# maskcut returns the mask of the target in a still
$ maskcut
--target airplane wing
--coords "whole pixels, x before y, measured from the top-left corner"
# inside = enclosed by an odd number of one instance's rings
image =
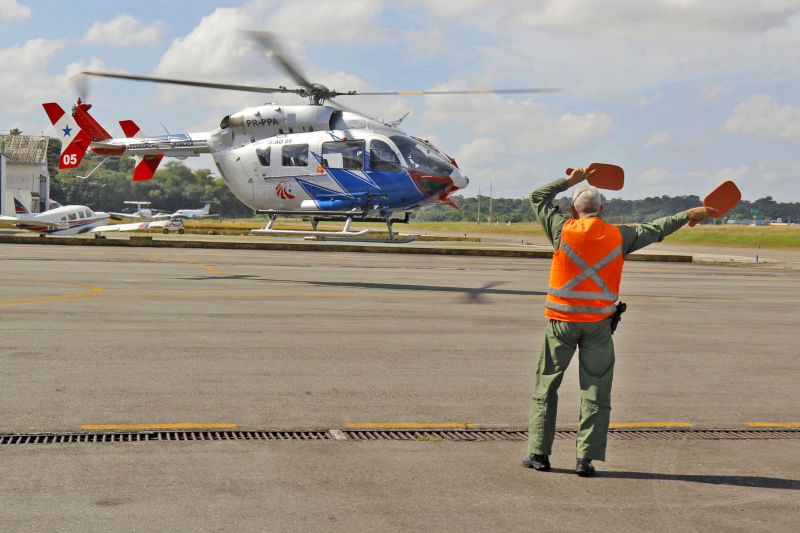
[[[34,219],[23,219],[7,216],[0,216],[0,225],[5,226],[10,226],[26,228],[41,227],[56,227],[61,224],[58,222],[53,222]]]
[[[125,218],[141,220],[145,218],[138,214],[132,213],[109,212],[109,215],[113,218],[119,219],[120,218]]]
[[[222,216],[218,214],[198,215],[193,215],[193,216],[181,214],[174,214],[169,217],[174,220],[198,220],[206,218],[218,218]]]
[[[139,222],[123,224],[105,225],[92,228],[88,233],[124,232],[133,231],[146,231],[150,229],[163,228],[169,225],[170,221],[143,222]]]

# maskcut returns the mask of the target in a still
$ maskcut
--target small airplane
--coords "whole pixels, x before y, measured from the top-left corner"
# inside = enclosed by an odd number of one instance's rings
[[[469,180],[453,159],[427,141],[398,130],[401,119],[390,121],[370,117],[332,100],[339,96],[378,95],[427,95],[542,93],[557,92],[561,89],[525,89],[434,91],[340,92],[309,81],[297,66],[282,53],[275,37],[270,34],[251,32],[250,36],[300,86],[296,89],[249,86],[91,71],[81,73],[84,89],[86,76],[91,76],[260,93],[292,93],[309,99],[308,105],[288,105],[268,104],[250,107],[223,117],[218,128],[207,132],[137,138],[140,128],[131,119],[119,122],[125,137],[113,138],[88,112],[91,107],[80,98],[69,115],[54,101],[42,105],[62,139],[64,147],[58,168],[75,168],[88,148],[100,156],[116,157],[125,155],[137,157],[132,181],[149,180],[164,157],[182,158],[210,154],[221,176],[234,195],[247,206],[269,217],[268,226],[253,233],[285,233],[313,236],[331,235],[331,231],[317,231],[317,222],[324,220],[344,221],[344,229],[333,234],[348,237],[362,235],[370,230],[349,231],[353,220],[386,222],[390,241],[396,240],[391,226],[395,222],[408,222],[410,213],[427,204],[439,202],[456,207],[449,195],[468,186]],[[277,230],[272,226],[279,215],[310,219],[311,231]]]
[[[173,219],[187,219],[194,220],[206,218],[219,218],[220,214],[210,214],[211,201],[206,201],[203,207],[198,209],[180,209],[168,216]]]
[[[150,229],[161,228],[164,233],[174,230],[183,233],[183,224],[179,221],[167,220],[163,221],[108,225],[110,214],[105,212],[96,212],[86,206],[76,205],[61,206],[39,213],[30,213],[19,199],[14,198],[15,210],[15,216],[0,216],[0,225],[9,225],[43,235],[68,235],[86,233],[91,233],[98,237],[103,233],[113,232],[146,231]]]
[[[125,218],[147,220],[147,221],[156,220],[156,217],[166,214],[165,212],[145,207],[152,203],[148,201],[123,201],[124,204],[137,206],[135,212],[109,212],[111,218],[118,219]]]
[[[180,209],[172,213],[144,207],[151,204],[149,201],[123,201],[124,204],[134,205],[138,208],[133,213],[125,212],[110,212],[111,217],[116,219],[125,218],[148,220],[177,219],[188,219],[195,220],[199,219],[221,217],[217,214],[210,214],[211,201],[207,201],[203,207],[198,209]]]

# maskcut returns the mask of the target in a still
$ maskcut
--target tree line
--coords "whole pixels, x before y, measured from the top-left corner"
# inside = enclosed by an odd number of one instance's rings
[[[150,201],[153,208],[171,211],[179,209],[200,207],[207,200],[212,200],[212,212],[230,218],[252,217],[253,211],[234,196],[221,178],[213,176],[208,169],[191,170],[179,161],[171,160],[162,165],[151,180],[143,182],[131,182],[135,160],[127,157],[109,158],[87,179],[80,179],[97,166],[101,159],[88,152],[78,169],[57,171],[51,180],[51,198],[63,204],[76,204],[87,205],[97,210],[120,211],[131,208],[124,201]],[[488,222],[491,213],[491,222],[511,223],[536,221],[529,199],[490,198],[480,195],[468,198],[457,196],[450,197],[461,210],[439,203],[424,207],[415,214],[415,219],[422,221],[457,221]],[[636,200],[611,199],[606,201],[603,219],[616,223],[639,223],[670,215],[702,204],[699,196],[652,197]],[[781,203],[769,196],[753,201],[741,201],[724,219],[716,219],[719,224],[728,218],[741,219],[754,218],[800,222],[800,203]],[[555,202],[564,212],[569,212],[569,198],[563,197]]]
[[[456,210],[441,203],[424,207],[418,213],[415,219],[423,221],[460,221],[514,223],[537,221],[528,198],[516,199],[497,198],[491,199],[485,196],[466,198],[458,196],[450,197],[461,210]],[[603,219],[613,223],[640,223],[675,214],[684,210],[701,205],[701,199],[694,195],[672,197],[664,195],[659,197],[649,197],[637,200],[607,199],[605,203]],[[779,218],[786,222],[800,222],[800,202],[790,203],[777,202],[770,196],[751,201],[742,200],[724,217],[710,221],[709,223],[724,223],[731,218],[736,220],[753,219],[766,219],[774,221]],[[563,196],[554,202],[564,213],[569,213],[570,199]]]

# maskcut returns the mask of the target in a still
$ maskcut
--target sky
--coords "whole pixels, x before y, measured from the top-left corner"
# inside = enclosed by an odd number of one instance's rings
[[[85,68],[208,81],[291,87],[293,82],[242,34],[242,30],[272,31],[282,39],[284,50],[300,65],[306,77],[340,91],[559,87],[564,91],[554,94],[435,96],[339,97],[338,102],[390,121],[410,112],[400,128],[428,140],[453,157],[472,182],[463,195],[523,198],[540,185],[563,175],[564,169],[596,161],[619,164],[627,171],[625,188],[608,196],[629,199],[666,195],[704,195],[724,180],[733,178],[749,201],[769,195],[778,201],[800,201],[800,0],[413,0],[265,0],[235,1],[183,0],[139,1],[87,0],[71,2],[0,0],[0,133],[16,127],[31,135],[50,131],[41,103],[56,100],[67,109],[79,95],[69,76]],[[93,115],[114,134],[120,135],[118,119],[134,119],[146,134],[213,130],[224,115],[267,102],[302,105],[305,100],[293,95],[264,95],[96,79],[87,88]],[[193,168],[215,168],[209,155],[186,162]]]

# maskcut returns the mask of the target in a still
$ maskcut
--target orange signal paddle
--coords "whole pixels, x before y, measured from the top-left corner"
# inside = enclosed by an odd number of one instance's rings
[[[704,207],[711,207],[717,210],[713,217],[719,217],[724,215],[741,200],[741,193],[737,186],[729,180],[724,182],[715,189],[704,198],[703,203]],[[689,226],[694,226],[699,222],[690,219]]]
[[[619,190],[623,188],[624,182],[624,171],[620,166],[604,163],[591,163],[586,169],[594,172],[588,179],[589,184],[599,188],[613,190]],[[565,174],[570,175],[574,169],[568,168]]]

